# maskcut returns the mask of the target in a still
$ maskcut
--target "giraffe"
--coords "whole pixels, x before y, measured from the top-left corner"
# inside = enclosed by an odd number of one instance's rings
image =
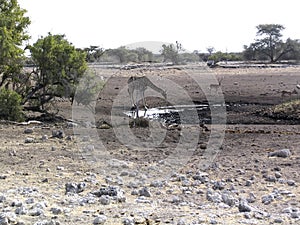
[[[145,110],[144,116],[145,116],[147,109],[147,105],[145,99],[144,93],[148,87],[159,93],[166,99],[166,92],[162,89],[158,87],[149,80],[146,76],[140,77],[135,77],[133,76],[128,79],[128,91],[133,108],[134,109],[135,109],[137,119],[139,117],[138,113],[139,109],[138,103],[139,99],[139,94],[142,101],[142,103]],[[135,94],[135,100],[134,97],[134,92]]]

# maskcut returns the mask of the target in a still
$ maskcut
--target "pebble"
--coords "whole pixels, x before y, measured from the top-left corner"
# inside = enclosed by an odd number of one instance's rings
[[[274,201],[274,195],[273,194],[269,194],[269,195],[262,196],[262,203],[266,205],[267,205]]]
[[[241,199],[239,200],[239,204],[238,206],[239,212],[248,212],[252,211],[252,208],[245,199]]]
[[[42,141],[47,141],[48,139],[48,135],[43,135],[41,138]]]
[[[32,134],[34,130],[32,129],[34,128],[26,128],[24,131],[25,134]]]
[[[281,173],[279,172],[275,172],[275,176],[277,179],[282,177]]]
[[[9,225],[9,222],[7,216],[5,214],[1,213],[0,216],[0,225]]]
[[[26,206],[22,206],[17,208],[16,207],[15,213],[19,215],[25,215],[29,212],[28,211],[25,207]]]
[[[86,186],[86,183],[82,182],[80,183],[66,183],[65,185],[65,189],[66,193],[79,193],[84,191]]]
[[[61,139],[65,137],[65,134],[63,130],[53,130],[52,132],[52,136],[53,138],[57,138]]]
[[[237,200],[232,196],[228,193],[222,193],[222,200],[226,205],[230,206],[234,206],[236,204]]]
[[[286,158],[290,156],[291,154],[290,150],[288,149],[282,149],[277,151],[271,152],[267,155],[270,157],[281,157]]]
[[[265,179],[265,181],[270,182],[276,182],[277,180],[275,176],[271,175],[267,176]]]
[[[123,225],[135,225],[135,222],[133,218],[125,218],[123,221]]]
[[[107,217],[104,215],[100,215],[98,216],[94,219],[93,224],[98,224],[96,225],[100,224],[100,225],[105,223],[107,221]]]
[[[140,196],[151,197],[151,194],[147,187],[145,187],[140,190],[138,191],[140,192],[138,192]]]
[[[206,198],[207,200],[215,203],[219,203],[222,202],[222,197],[220,193],[212,191],[211,189],[208,189],[206,194]]]
[[[110,204],[110,200],[109,196],[105,195],[102,195],[99,200],[99,202],[103,205],[109,205]]]
[[[35,209],[31,209],[28,213],[28,215],[33,216],[37,216],[44,215],[44,211],[42,209],[38,208],[33,208]]]
[[[274,223],[283,223],[285,221],[281,218],[275,218],[274,221]]]
[[[62,209],[57,207],[54,207],[49,210],[55,215],[58,215],[63,213],[63,210]]]
[[[33,143],[35,140],[36,139],[28,137],[25,139],[25,143]]]
[[[297,183],[293,180],[287,180],[287,184],[290,186],[295,186],[295,183]]]

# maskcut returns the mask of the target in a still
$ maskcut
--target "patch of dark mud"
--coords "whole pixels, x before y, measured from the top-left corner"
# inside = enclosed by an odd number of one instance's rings
[[[44,114],[34,115],[28,115],[26,119],[26,121],[35,120],[45,123],[53,124],[58,123],[63,123],[69,120],[67,120],[67,119],[62,116],[56,114],[46,113],[42,113]]]

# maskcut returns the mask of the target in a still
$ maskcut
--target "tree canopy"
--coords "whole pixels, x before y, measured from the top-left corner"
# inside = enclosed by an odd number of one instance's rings
[[[27,28],[30,24],[30,19],[25,16],[26,10],[22,9],[18,4],[17,0],[0,0],[0,87],[4,85],[8,82],[12,82],[15,76],[19,73],[22,68],[22,61],[24,58],[24,51],[21,47],[24,41],[28,40],[30,38],[27,32]]]
[[[65,97],[73,99],[76,86],[83,75],[87,68],[86,59],[86,53],[76,49],[73,45],[66,40],[64,35],[53,35],[49,33],[47,37],[41,38],[34,44],[28,47],[30,50],[32,59],[37,68],[33,73],[34,86],[25,98],[25,102],[29,100],[35,100],[38,107],[42,107],[54,97]]]
[[[168,44],[170,45],[163,44],[162,47],[161,53],[164,58],[164,61],[170,61],[175,64],[178,64],[179,62],[179,52],[183,50],[182,45],[182,44],[177,41],[176,40],[176,44]]]
[[[256,58],[263,59],[267,59],[272,63],[277,61],[289,53],[296,50],[297,41],[290,39],[288,39],[285,41],[282,40],[282,31],[286,28],[279,24],[261,24],[256,27],[257,31],[256,36],[258,37],[253,44],[252,42],[249,46],[244,46],[244,57],[247,59]]]

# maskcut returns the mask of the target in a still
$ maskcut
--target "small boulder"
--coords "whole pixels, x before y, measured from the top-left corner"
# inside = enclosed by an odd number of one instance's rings
[[[291,154],[290,150],[288,149],[282,149],[277,151],[271,152],[267,155],[270,157],[279,157],[286,158],[290,156]]]

